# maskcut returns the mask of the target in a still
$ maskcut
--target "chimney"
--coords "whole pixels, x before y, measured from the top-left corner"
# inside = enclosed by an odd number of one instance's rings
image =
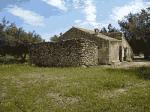
[[[99,29],[97,28],[95,28],[94,31],[97,36],[99,33]]]

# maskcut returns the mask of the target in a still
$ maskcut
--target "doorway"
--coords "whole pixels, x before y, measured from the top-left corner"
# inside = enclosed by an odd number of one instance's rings
[[[122,53],[122,46],[119,46],[119,59],[121,63],[123,61],[122,56],[123,58]]]

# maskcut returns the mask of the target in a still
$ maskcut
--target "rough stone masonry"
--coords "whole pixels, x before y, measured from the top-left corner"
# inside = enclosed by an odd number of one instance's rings
[[[32,45],[30,49],[30,63],[33,64],[40,66],[47,66],[51,67],[58,66],[64,67],[62,66],[79,66],[86,65],[90,66],[94,65],[98,65],[98,47],[94,42],[84,39],[71,39],[69,40],[62,41],[56,42],[48,42],[36,44]]]

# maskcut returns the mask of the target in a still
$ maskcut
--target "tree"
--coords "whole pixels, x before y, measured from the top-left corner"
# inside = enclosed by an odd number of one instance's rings
[[[49,41],[56,42],[60,40],[59,36],[55,35],[49,39],[51,40]]]
[[[118,30],[110,24],[108,26],[108,31],[109,33],[114,32],[119,32],[119,30]]]
[[[115,32],[121,32],[116,28],[114,27],[110,24],[109,23],[107,27],[108,28],[104,27],[100,30],[100,33],[105,33],[103,34],[111,33],[115,33],[113,32],[117,33]]]
[[[38,43],[43,41],[40,35],[35,32],[36,31],[31,32],[27,32],[22,29],[24,28],[18,28],[15,23],[10,23],[10,22],[5,19],[7,18],[3,18],[1,22],[0,23],[0,54],[1,56],[5,56],[7,53],[7,55],[11,55],[18,58],[21,58],[22,61],[25,61],[26,57],[26,56],[29,52],[29,48],[32,43]]]
[[[122,20],[120,22],[119,20],[119,24],[121,28],[121,32],[122,30],[126,38],[130,44],[133,49],[134,53],[144,53],[145,57],[149,57],[147,56],[150,55],[150,8],[143,10],[141,10],[141,12],[134,14],[131,13]]]
[[[104,26],[100,31],[100,33],[107,33],[107,30]]]

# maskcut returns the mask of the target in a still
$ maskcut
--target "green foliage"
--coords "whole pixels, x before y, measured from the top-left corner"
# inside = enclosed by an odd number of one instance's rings
[[[149,112],[150,108],[150,101],[149,103],[150,95],[150,80],[145,80],[145,75],[143,78],[141,74],[150,74],[150,68],[136,68],[124,70],[122,69],[108,69],[99,67],[85,68],[41,68],[32,66],[24,65],[18,65],[0,65],[0,112],[61,112],[120,112]]]
[[[103,27],[100,31],[100,33],[104,33],[104,34],[108,33],[121,32],[116,28],[114,27],[110,24],[109,23],[107,28],[105,27]]]
[[[140,13],[133,14],[131,13],[127,16],[121,21],[119,21],[119,25],[120,25],[122,31],[124,32],[125,36],[129,42],[132,47],[134,52],[137,53],[143,53],[147,56],[148,55],[150,55],[150,8],[144,10],[143,11],[142,9]]]
[[[119,32],[119,30],[118,30],[110,24],[108,26],[108,33],[115,32]]]
[[[30,46],[30,44],[35,43],[42,42],[41,36],[35,33],[35,31],[31,32],[27,32],[22,29],[24,28],[19,28],[14,24],[16,23],[11,23],[4,18],[3,18],[1,22],[0,23],[0,56],[11,55],[17,57],[19,57],[23,60],[21,61],[25,61],[26,56],[28,53],[28,49]]]
[[[102,33],[107,33],[107,29],[104,27],[99,31]]]
[[[52,42],[56,42],[60,40],[60,37],[56,35],[54,35],[54,36],[50,38],[51,43]]]

